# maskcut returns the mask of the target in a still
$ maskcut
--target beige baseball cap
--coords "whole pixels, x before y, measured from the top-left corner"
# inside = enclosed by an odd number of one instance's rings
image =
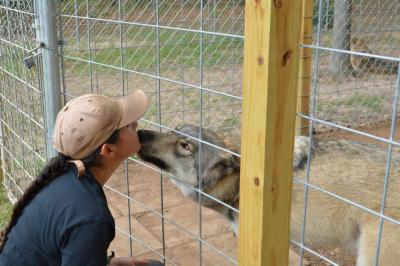
[[[148,102],[146,95],[142,90],[137,90],[132,93],[124,97],[116,98],[109,97],[97,94],[88,94],[77,97],[68,102],[58,113],[53,134],[53,146],[59,152],[76,160],[83,159],[92,153],[110,137],[114,131],[130,124],[142,117],[147,110]]]

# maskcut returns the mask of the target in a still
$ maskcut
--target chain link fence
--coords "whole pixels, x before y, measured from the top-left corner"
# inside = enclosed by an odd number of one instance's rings
[[[292,230],[300,233],[292,236],[291,243],[300,250],[300,254],[312,265],[385,265],[385,257],[389,246],[398,244],[398,234],[399,218],[395,210],[399,207],[395,202],[397,197],[400,174],[399,125],[398,127],[400,78],[399,35],[399,1],[340,0],[315,0],[314,4],[313,25],[313,41],[311,45],[301,45],[306,49],[312,49],[312,58],[310,100],[309,112],[298,115],[308,120],[313,142],[317,143],[317,150],[309,149],[308,156],[313,159],[308,161],[306,172],[294,174],[294,191],[303,191],[303,198],[296,198],[302,205],[292,201],[292,208],[303,206],[302,219],[292,219]],[[356,223],[368,218],[368,225],[347,233],[355,238],[342,239],[340,235],[341,227],[353,229],[351,215],[357,213]],[[335,233],[315,238],[314,231],[328,223],[326,219],[339,220],[344,219],[337,227],[332,227]],[[335,245],[328,246],[326,242],[321,242],[321,246],[315,245],[330,235],[335,238]],[[369,250],[364,249],[368,240]],[[326,159],[322,159],[326,154],[330,154]],[[344,213],[351,214],[340,216]]]
[[[124,95],[136,89],[144,89],[150,100],[149,110],[141,121],[141,127],[163,131],[174,130],[179,123],[189,123],[213,130],[223,136],[240,131],[242,98],[244,0],[105,0],[58,0],[57,5],[57,23],[60,46],[61,97],[65,102],[78,95],[94,92],[114,96]],[[312,49],[311,89],[310,112],[298,115],[310,121],[311,130],[321,139],[345,138],[375,144],[376,154],[386,154],[388,167],[392,166],[391,176],[382,168],[382,181],[387,180],[374,195],[378,197],[384,195],[390,178],[400,178],[396,167],[398,163],[399,129],[397,125],[399,84],[400,2],[387,0],[314,0],[313,43],[302,47]],[[112,247],[120,255],[133,255],[139,257],[162,259],[169,265],[237,265],[237,241],[227,223],[217,214],[182,196],[168,180],[173,177],[133,157],[117,172],[106,188],[110,206],[116,221],[117,235]],[[35,23],[37,19],[36,0],[0,0],[0,99],[1,151],[4,180],[10,199],[15,200],[46,161],[46,125],[41,60]],[[292,239],[292,244],[298,247],[303,258],[313,265],[339,265],[344,255],[340,249],[332,247],[315,250],[307,246],[307,233]],[[330,191],[306,177],[295,177],[295,181],[308,188],[370,213],[387,222],[383,209],[375,209],[339,191]],[[339,166],[330,167],[344,167],[342,175],[353,170],[355,165]],[[304,217],[302,227],[310,227],[310,220]],[[222,150],[227,154],[238,156],[234,150]],[[201,188],[187,188],[202,194]],[[398,223],[398,217],[391,217],[391,222]],[[240,139],[236,138],[236,146],[240,145]]]
[[[7,190],[9,198],[14,201],[18,198],[33,178],[38,174],[46,159],[45,142],[45,125],[43,107],[43,93],[41,84],[42,78],[40,57],[37,56],[35,20],[37,16],[35,1],[13,1],[0,1],[0,98],[1,108],[0,117],[1,155],[4,178],[4,184]],[[34,64],[38,66],[29,70]]]
[[[314,29],[317,34],[314,38],[314,44],[323,47],[348,51],[349,53],[344,54],[328,50],[318,50],[318,60],[313,64],[314,82],[318,84],[318,91],[316,107],[316,114],[325,120],[347,127],[363,129],[378,127],[390,123],[392,107],[393,89],[396,84],[398,69],[399,47],[399,42],[400,19],[398,15],[400,10],[400,3],[396,1],[370,1],[366,0],[338,1],[324,1],[314,1]],[[319,124],[315,131],[324,132],[332,129]],[[351,52],[366,53],[366,56],[356,56]],[[337,23],[335,24],[335,15]]]
[[[101,1],[95,2],[75,1],[61,2],[59,7],[62,38],[68,42],[63,48],[63,62],[64,94],[66,98],[85,92],[95,91],[107,94],[120,93],[137,88],[144,88],[154,103],[159,89],[161,89],[160,100],[162,111],[162,124],[171,128],[181,121],[197,123],[199,118],[199,88],[204,94],[204,126],[227,127],[239,124],[239,119],[233,119],[231,113],[239,114],[242,69],[241,68],[243,43],[243,21],[244,15],[243,2],[234,0],[225,2],[206,1],[202,4],[198,1],[116,1]],[[151,106],[146,118],[157,123],[158,106]]]

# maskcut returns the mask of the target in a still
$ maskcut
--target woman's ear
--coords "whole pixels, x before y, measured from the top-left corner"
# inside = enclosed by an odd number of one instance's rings
[[[110,144],[106,143],[102,145],[100,149],[100,154],[105,158],[112,158],[116,155],[115,154],[114,148],[112,144]]]

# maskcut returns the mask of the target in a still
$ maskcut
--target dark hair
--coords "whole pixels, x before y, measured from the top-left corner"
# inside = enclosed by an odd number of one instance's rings
[[[13,210],[10,221],[8,223],[4,228],[0,234],[0,254],[4,247],[8,237],[9,233],[15,224],[16,224],[24,209],[40,191],[52,181],[63,174],[72,164],[69,163],[70,158],[60,153],[58,155],[50,160],[35,180],[33,180],[24,193],[13,206]],[[85,166],[85,167],[92,166],[98,164],[98,160],[100,153],[100,148],[99,148],[91,154],[82,160]],[[119,135],[119,130],[116,130],[105,143],[113,144],[117,142]]]

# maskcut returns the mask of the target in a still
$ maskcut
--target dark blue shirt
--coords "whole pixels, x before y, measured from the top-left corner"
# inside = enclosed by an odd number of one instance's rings
[[[115,227],[114,220],[109,210],[102,187],[96,180],[92,174],[87,171],[85,175],[78,180],[75,170],[69,170],[64,174],[56,178],[38,193],[25,208],[17,223],[8,235],[8,239],[0,256],[0,266],[45,265],[93,265],[97,266],[106,265],[108,247],[115,235]]]

